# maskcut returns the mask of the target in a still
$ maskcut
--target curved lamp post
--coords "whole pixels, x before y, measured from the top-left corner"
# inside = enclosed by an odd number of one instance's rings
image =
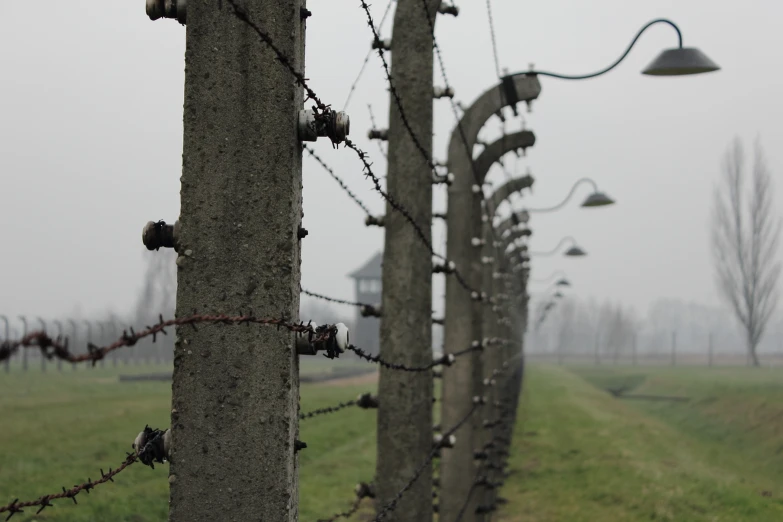
[[[514,86],[512,80],[518,76],[545,76],[567,80],[582,80],[598,77],[610,71],[620,64],[628,55],[640,37],[649,27],[661,23],[669,25],[676,31],[678,39],[678,47],[664,50],[643,70],[641,74],[656,76],[675,76],[699,74],[716,71],[721,68],[698,49],[683,47],[682,34],[678,26],[673,22],[667,19],[656,19],[643,26],[637,33],[625,51],[617,60],[607,67],[596,72],[582,75],[566,75],[543,71],[530,70],[505,76],[502,80],[507,91]]]
[[[599,191],[596,182],[590,178],[586,177],[575,182],[565,199],[559,203],[551,207],[539,208],[530,208],[526,210],[529,212],[552,212],[560,209],[570,200],[579,186],[585,183],[591,184],[593,188],[593,192],[584,200],[580,206],[590,208],[612,205],[616,202],[604,193]]]
[[[553,250],[544,252],[530,252],[530,256],[550,256],[556,254],[566,242],[570,242],[571,246],[563,254],[569,257],[580,257],[588,255],[582,248],[578,246],[576,242],[571,236],[564,237]]]

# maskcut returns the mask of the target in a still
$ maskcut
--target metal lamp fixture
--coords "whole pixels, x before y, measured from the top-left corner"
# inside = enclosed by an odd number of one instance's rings
[[[599,191],[596,183],[593,179],[585,177],[576,181],[567,195],[560,203],[551,207],[541,208],[537,208],[528,209],[529,212],[552,212],[561,209],[573,196],[578,186],[585,183],[591,184],[593,188],[593,192],[585,199],[581,205],[583,207],[598,207],[611,205],[616,202],[604,193]]]
[[[532,70],[513,74],[502,78],[504,88],[513,87],[513,83],[510,79],[514,76],[521,75],[535,75],[546,76],[568,80],[579,80],[593,78],[609,72],[622,62],[627,56],[644,31],[656,24],[663,23],[671,26],[676,31],[678,39],[678,47],[664,50],[643,70],[642,74],[654,76],[680,76],[706,73],[720,70],[719,66],[698,49],[691,47],[683,47],[682,40],[682,34],[678,26],[673,22],[667,19],[657,19],[648,23],[639,30],[626,50],[616,61],[609,66],[597,72],[583,75],[565,75],[549,72]]]
[[[571,246],[563,253],[564,256],[571,257],[581,257],[587,255],[586,251],[577,245],[576,241],[572,237],[568,236],[563,238],[553,250],[545,252],[530,252],[530,256],[550,256],[556,254],[566,242],[570,242]]]

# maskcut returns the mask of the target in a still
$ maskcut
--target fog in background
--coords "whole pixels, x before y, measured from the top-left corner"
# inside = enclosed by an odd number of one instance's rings
[[[574,75],[599,70],[620,55],[640,27],[653,18],[669,17],[682,28],[685,46],[698,46],[724,69],[718,73],[684,78],[649,78],[638,73],[663,48],[676,46],[676,34],[667,26],[649,29],[620,68],[598,79],[574,82],[541,77],[542,92],[529,115],[520,104],[520,118],[509,115],[509,132],[526,125],[538,139],[525,158],[508,157],[512,174],[532,173],[536,179],[533,194],[514,198],[514,208],[548,206],[560,201],[575,180],[590,175],[618,204],[609,208],[579,209],[586,187],[560,213],[533,215],[530,250],[550,250],[564,235],[574,236],[589,255],[585,259],[533,258],[533,277],[543,277],[557,269],[566,270],[578,302],[617,303],[645,325],[667,313],[703,333],[713,318],[720,327],[730,323],[714,287],[708,229],[713,182],[717,180],[722,153],[735,134],[747,142],[759,136],[779,189],[783,166],[780,92],[783,87],[783,75],[776,66],[783,36],[778,27],[783,4],[771,1],[553,1],[535,3],[501,0],[493,4],[501,65],[515,72],[529,67]],[[173,312],[173,302],[163,290],[168,283],[146,276],[150,269],[173,272],[170,254],[143,251],[140,230],[148,220],[174,221],[179,216],[185,29],[172,20],[149,21],[142,2],[74,2],[3,2],[0,6],[0,59],[4,70],[0,90],[0,218],[3,255],[0,262],[0,314],[45,317],[117,317],[138,324]],[[364,264],[384,243],[381,229],[364,227],[362,213],[314,161],[304,157],[304,226],[311,232],[303,242],[302,285],[312,291],[347,299],[353,298],[353,284],[346,274]],[[306,76],[321,98],[340,110],[372,40],[357,0],[309,1]],[[467,105],[496,82],[484,2],[461,0],[459,18],[438,16],[436,31],[456,98]],[[348,108],[353,139],[371,154],[379,173],[386,168],[377,146],[366,139],[370,103],[382,128],[388,119],[388,96],[378,57],[372,58]],[[372,190],[355,156],[319,141],[314,147],[376,214],[383,214],[384,204]],[[442,161],[454,119],[446,100],[435,101],[434,157]],[[355,310],[344,307],[330,309],[303,299],[302,318],[352,320]],[[762,350],[775,347],[783,312],[778,309]],[[433,308],[442,315],[443,277],[436,275]],[[493,118],[480,136],[489,142],[500,135],[500,122]],[[438,221],[432,229],[437,250],[444,251],[444,227]],[[436,186],[435,210],[445,209],[445,188]],[[496,186],[506,179],[498,167],[488,177]],[[387,2],[379,0],[372,7],[378,22]],[[678,306],[711,313],[677,314]],[[391,16],[381,33],[391,36]],[[546,285],[531,285],[531,293],[541,293]]]

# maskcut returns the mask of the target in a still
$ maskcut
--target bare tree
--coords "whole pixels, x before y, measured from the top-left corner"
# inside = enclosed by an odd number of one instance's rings
[[[756,144],[751,180],[747,179],[743,145],[736,137],[725,154],[721,178],[714,191],[714,206],[712,226],[712,244],[718,288],[744,330],[748,355],[754,365],[759,366],[756,350],[772,313],[777,305],[780,264],[776,256],[780,234],[780,221],[774,211],[772,179],[760,143]]]

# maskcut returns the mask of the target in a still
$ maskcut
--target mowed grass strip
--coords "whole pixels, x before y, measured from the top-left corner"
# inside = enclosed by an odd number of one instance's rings
[[[124,459],[135,435],[147,424],[156,427],[168,427],[170,420],[170,382],[117,382],[117,373],[125,369],[98,368],[73,372],[68,368],[61,374],[51,370],[45,376],[35,371],[0,376],[0,505],[16,499],[30,500],[100,475],[99,468],[117,467]],[[300,423],[300,438],[309,445],[300,454],[300,521],[309,522],[345,510],[354,499],[353,488],[358,481],[373,480],[375,453],[375,411],[352,407],[333,414],[305,420]],[[115,478],[115,482],[100,486],[88,494],[79,494],[76,506],[69,500],[54,501],[55,506],[35,515],[36,508],[28,508],[23,515],[15,515],[13,521],[99,521],[158,522],[168,520],[168,465],[157,465],[154,470],[136,463]],[[354,383],[347,386],[328,384],[305,384],[301,389],[302,412],[324,407],[356,398],[359,393],[376,390],[374,382]]]
[[[529,366],[519,420],[516,429],[510,464],[514,473],[501,493],[512,502],[501,510],[501,521],[600,521],[605,522],[646,520],[687,521],[783,521],[783,491],[774,491],[775,476],[754,472],[754,463],[742,458],[716,459],[714,442],[644,409],[650,406],[637,401],[617,399],[567,369],[551,366]],[[662,385],[655,390],[670,395],[681,394],[682,389]],[[639,384],[644,381],[630,371],[622,378]]]

